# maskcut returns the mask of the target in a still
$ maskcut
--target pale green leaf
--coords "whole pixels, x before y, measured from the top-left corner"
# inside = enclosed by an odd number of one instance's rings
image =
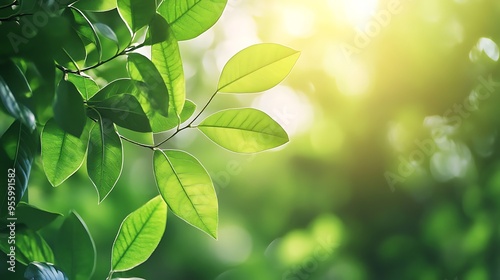
[[[147,260],[151,255],[158,245],[164,233],[167,219],[167,206],[159,195],[157,196],[127,216],[122,223],[119,230],[112,247],[112,271],[125,271],[133,268]]]
[[[115,0],[80,0],[73,4],[73,6],[85,11],[91,11],[95,12],[100,11],[106,11],[111,10],[117,7],[117,1]]]
[[[242,153],[250,153],[262,151],[280,146],[288,142],[288,136],[284,129],[275,121],[265,113],[256,109],[250,108],[245,108],[241,109],[231,109],[220,111],[209,116],[197,126],[206,136],[219,145],[231,151]]]
[[[218,91],[222,92],[243,93],[251,93],[263,91],[272,88],[282,81],[289,73],[295,64],[300,55],[300,52],[278,44],[265,43],[251,46],[239,52],[230,59],[223,68],[218,85]]]
[[[178,40],[186,40],[194,38],[200,35],[214,25],[220,17],[227,3],[227,0],[168,0],[170,1],[165,1],[159,6],[158,11],[167,21],[171,25],[175,35]]]
[[[81,166],[84,160],[87,148],[90,130],[93,124],[90,120],[88,120],[83,132],[79,138],[70,134],[61,129],[56,123],[54,119],[50,119],[46,124],[42,132],[41,138],[42,154],[42,161],[45,173],[50,183],[54,186],[58,186],[78,170]]]
[[[70,81],[77,89],[85,100],[89,99],[93,96],[99,91],[99,87],[96,83],[91,77],[87,76],[85,76],[82,74],[79,75],[71,73],[68,73],[68,81]]]
[[[196,158],[185,152],[177,150],[156,150],[154,153],[154,167],[156,182],[161,195],[166,202],[173,213],[195,227],[205,232],[215,238],[217,238],[218,215],[218,204],[216,195],[212,181],[206,170]]]
[[[181,56],[178,43],[174,36],[171,28],[166,28],[166,39],[158,43],[152,45],[151,50],[151,60],[158,70],[167,88],[169,95],[169,112],[173,112],[177,115],[179,115],[183,109],[186,96],[185,81]],[[152,40],[155,41],[154,34],[152,36]],[[169,26],[162,18],[165,25]]]
[[[91,131],[87,159],[87,165],[88,175],[96,188],[98,193],[98,203],[102,202],[114,187],[121,173],[123,162],[123,153],[121,140],[115,130],[113,123],[109,120],[101,117],[101,116],[97,114],[98,121]]]

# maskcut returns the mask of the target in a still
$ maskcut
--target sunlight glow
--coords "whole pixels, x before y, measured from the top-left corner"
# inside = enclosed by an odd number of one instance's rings
[[[344,13],[345,19],[351,24],[356,27],[363,28],[367,21],[368,21],[372,18],[376,11],[378,6],[378,0],[329,0],[329,4],[332,10],[336,13],[340,10]]]
[[[282,18],[286,32],[293,36],[298,37],[305,37],[311,35],[314,28],[315,20],[315,15],[312,10],[304,6],[285,6],[283,11]]]

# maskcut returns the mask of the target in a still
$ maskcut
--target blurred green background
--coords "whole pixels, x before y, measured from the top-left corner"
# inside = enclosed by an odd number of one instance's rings
[[[218,76],[225,62],[240,49],[259,42],[276,42],[301,51],[301,58],[288,78],[279,86],[261,94],[247,96],[219,95],[206,113],[229,107],[254,107],[265,111],[283,126],[291,136],[290,143],[274,151],[251,155],[238,155],[220,148],[196,131],[184,131],[164,148],[184,149],[201,159],[215,182],[220,208],[219,237],[216,241],[170,214],[165,235],[159,247],[147,262],[128,272],[115,276],[184,280],[259,280],[464,279],[471,280],[500,279],[500,146],[497,137],[500,119],[500,69],[499,65],[500,23],[500,1],[488,0],[309,0],[230,0],[218,24],[200,37],[181,43],[189,99],[203,105],[216,87]],[[104,279],[109,269],[112,242],[123,218],[157,193],[153,177],[150,151],[125,143],[125,166],[117,186],[103,203],[97,205],[97,195],[83,168],[60,187],[52,188],[46,179],[39,158],[30,180],[29,198],[31,203],[43,209],[65,213],[73,208],[83,217],[96,242],[98,261],[94,279]],[[49,227],[44,234],[50,244],[55,244]]]

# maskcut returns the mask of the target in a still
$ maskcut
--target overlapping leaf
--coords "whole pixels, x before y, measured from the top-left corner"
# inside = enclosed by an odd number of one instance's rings
[[[75,86],[85,100],[89,99],[99,91],[99,87],[96,83],[91,77],[85,76],[83,74],[77,75],[69,72],[68,77],[68,81],[69,81],[75,85]]]
[[[17,261],[25,265],[33,261],[46,262],[54,263],[54,255],[51,248],[43,238],[40,234],[33,230],[29,229],[24,229],[26,230],[16,232],[15,246],[16,248],[16,261]],[[7,241],[5,236],[5,239],[2,238],[0,244],[1,250],[7,253],[10,251],[10,246]]]
[[[83,99],[76,87],[71,83],[62,79],[57,87],[56,96],[53,108],[54,110],[54,118],[57,124],[65,131],[79,138],[84,129],[86,122],[85,108],[84,107]]]
[[[244,108],[242,109],[231,109],[220,111],[209,116],[198,125],[198,129],[202,131],[206,136],[219,145],[231,151],[243,153],[250,153],[257,152],[277,147],[288,142],[288,136],[284,129],[275,121],[265,113],[256,109],[250,108]]]
[[[33,114],[27,107],[20,103],[18,103],[12,92],[3,78],[0,75],[0,97],[4,107],[10,115],[19,120],[27,127],[31,130],[34,130],[36,126],[35,116]]]
[[[52,264],[48,263],[40,262],[31,262],[28,266],[24,274],[25,279],[48,280],[68,280],[68,277],[57,267]]]
[[[156,10],[156,0],[117,0],[118,11],[122,17],[127,23],[131,30],[135,33],[141,28],[149,24],[151,20],[155,14]]]
[[[218,207],[217,198],[211,178],[205,169],[197,159],[191,155],[185,152],[177,150],[156,150],[154,153],[154,168],[157,185],[162,196],[174,214],[215,238],[217,238],[218,212]]]

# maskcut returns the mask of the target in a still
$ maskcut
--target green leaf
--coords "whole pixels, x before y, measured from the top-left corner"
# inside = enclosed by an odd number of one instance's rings
[[[93,124],[90,120],[88,120],[83,132],[79,138],[70,134],[61,129],[56,123],[54,119],[50,119],[46,124],[42,132],[41,138],[42,154],[42,161],[45,173],[50,183],[55,187],[62,183],[79,169],[83,163],[87,149],[90,129],[92,128]]]
[[[12,195],[8,195],[9,191],[8,185],[12,183],[12,178],[14,178],[15,196],[14,195],[16,204],[20,201],[28,187],[28,182],[32,165],[34,158],[37,153],[37,134],[32,132],[18,121],[15,121],[2,136],[0,140],[0,154],[2,159],[0,162],[0,168],[3,170],[1,178],[4,183],[0,187],[0,201],[1,205],[0,212],[0,216],[10,215],[10,211],[7,211],[8,198]],[[10,197],[8,201],[11,202]]]
[[[86,118],[83,99],[76,87],[71,83],[61,79],[56,91],[56,98],[53,106],[54,114],[54,118],[57,124],[65,131],[77,137],[81,135],[86,123]]]
[[[186,40],[194,38],[198,36],[207,30],[215,24],[222,14],[228,0],[168,0],[170,1],[165,1],[159,6],[158,11],[167,21],[171,25],[175,35],[178,40]]]
[[[280,146],[288,142],[288,136],[284,129],[273,119],[263,112],[252,108],[245,108],[241,109],[231,109],[220,111],[209,116],[197,126],[206,136],[219,145],[231,151],[243,153],[250,153],[262,151]]]
[[[0,76],[0,97],[5,108],[10,115],[19,120],[27,127],[31,130],[34,130],[36,126],[35,116],[33,114],[27,107],[22,104],[18,103],[16,99],[8,86],[2,76]]]
[[[78,75],[72,73],[68,73],[68,81],[69,81],[75,85],[75,86],[82,96],[84,100],[88,100],[89,99],[93,96],[99,91],[99,87],[96,83],[91,77],[87,76],[83,76],[83,74]]]
[[[278,44],[265,43],[251,46],[239,52],[231,58],[223,68],[218,85],[218,91],[222,92],[245,93],[250,93],[263,91],[272,88],[282,81],[289,73],[299,57],[300,52]]]
[[[156,182],[161,195],[173,213],[190,224],[217,239],[218,211],[218,207],[217,198],[211,178],[200,162],[193,156],[185,152],[177,150],[155,150],[153,162]]]
[[[120,46],[118,38],[115,32],[107,25],[103,23],[94,23],[94,27],[97,32],[97,34],[104,38],[113,42],[116,47],[116,52],[118,52],[120,48]],[[107,47],[106,43],[102,42],[104,40],[100,39],[101,45],[103,47]]]
[[[24,74],[18,66],[12,60],[8,59],[0,63],[0,75],[4,80],[6,84],[10,89],[15,97],[19,99],[20,98],[26,98],[31,93],[31,89],[27,80]]]
[[[101,61],[101,44],[96,30],[93,25],[85,15],[77,8],[73,7],[70,9],[68,9],[63,12],[63,15],[70,20],[73,29],[78,35],[81,39],[85,47],[87,56],[86,55],[85,64],[87,66],[92,66]]]
[[[98,203],[102,202],[114,187],[120,176],[123,164],[122,145],[121,140],[116,132],[112,122],[110,120],[103,118],[99,115],[97,124],[91,131],[87,159],[87,166],[88,174],[98,193]]]
[[[154,14],[156,15],[154,16],[149,24],[148,33],[146,34],[146,38],[144,42],[145,45],[152,45],[166,40],[169,27],[168,24],[162,16],[158,14]]]
[[[112,271],[125,271],[134,268],[148,259],[151,255],[158,245],[164,233],[167,219],[167,207],[160,196],[157,196],[127,216],[122,223],[119,230],[112,247]]]
[[[54,263],[54,256],[52,250],[40,234],[35,231],[31,229],[25,229],[21,231],[19,230],[16,231],[15,246],[16,250],[16,261],[17,261],[25,265],[33,261],[46,262]],[[3,252],[9,252],[5,250],[10,250],[9,246],[14,245],[12,244],[8,245],[7,237],[1,239],[0,246]]]
[[[66,218],[61,227],[58,234],[59,234],[57,246],[58,250],[58,256],[65,256],[58,259],[60,267],[65,271],[69,278],[73,280],[84,280],[91,279],[96,265],[96,251],[94,242],[83,220],[76,212],[72,211]]]
[[[88,102],[88,106],[92,107],[98,111],[102,117],[110,120],[120,126],[129,129],[140,132],[151,132],[151,127],[148,118],[141,107],[141,105],[133,95],[127,94],[118,95],[112,96],[102,101],[92,101]]]
[[[68,278],[59,268],[49,263],[33,262],[28,265],[24,275],[25,279],[32,280],[68,280]]]
[[[179,125],[179,118],[175,115],[170,115],[169,117],[165,117],[159,114],[152,110],[148,115],[152,129],[154,133],[163,132],[174,128]],[[196,108],[196,104],[189,100],[186,100],[182,111],[180,115],[180,123],[182,123],[189,119],[193,114]]]
[[[146,98],[149,102],[152,110],[158,110],[161,115],[168,116],[169,100],[169,93],[161,75],[156,67],[149,59],[142,55],[137,53],[130,53],[128,56],[127,69],[132,80],[144,82],[138,85],[146,84],[146,88],[142,90],[147,94],[142,98]],[[150,110],[143,107],[144,111],[148,114]],[[145,104],[141,100],[139,97],[140,104]]]
[[[156,12],[156,4],[155,0],[117,0],[118,11],[122,17],[127,23],[131,30],[135,33],[141,28],[149,24]]]
[[[182,61],[178,43],[171,29],[167,27],[167,32],[166,34],[167,38],[159,43],[152,45],[151,50],[151,60],[158,69],[168,90],[169,98],[169,112],[175,112],[175,115],[179,115],[183,109],[186,96],[185,82]],[[157,41],[153,33],[152,40]],[[167,22],[162,19],[165,25],[168,26]]]
[[[88,11],[98,12],[99,11],[108,11],[113,9],[117,7],[117,2],[113,0],[79,0],[72,6],[76,7],[81,10]]]
[[[18,224],[24,224],[29,228],[36,231],[44,227],[62,215],[58,213],[51,212],[44,210],[38,208],[34,206],[21,201],[16,207],[16,212],[15,212]]]
[[[106,99],[122,94],[131,94],[137,97],[143,93],[136,87],[136,82],[135,82],[128,78],[124,78],[122,79],[118,79],[111,82],[97,92],[90,100],[94,102],[106,100]]]

